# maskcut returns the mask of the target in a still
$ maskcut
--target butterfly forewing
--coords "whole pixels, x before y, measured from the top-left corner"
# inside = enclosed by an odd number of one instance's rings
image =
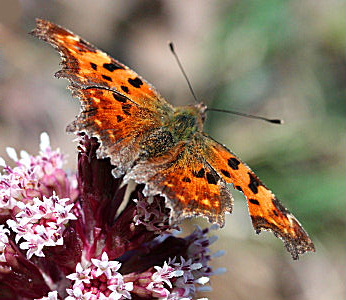
[[[69,132],[85,132],[90,136],[97,137],[101,145],[98,151],[99,158],[110,157],[112,163],[115,167],[112,173],[118,177],[124,174],[134,163],[141,153],[141,142],[146,139],[148,133],[154,128],[162,126],[162,118],[158,118],[154,112],[131,101],[122,95],[112,91],[98,88],[83,89],[75,90],[74,94],[81,100],[82,106],[82,111],[75,121],[67,127]]]
[[[123,175],[128,168],[133,164],[140,154],[140,143],[146,136],[146,132],[162,125],[165,119],[169,117],[174,111],[173,107],[161,97],[156,90],[136,73],[123,64],[117,61],[73,33],[59,26],[45,20],[37,19],[37,28],[31,33],[54,46],[59,52],[63,58],[63,69],[57,72],[56,76],[67,78],[71,83],[72,93],[80,99],[82,106],[82,112],[68,128],[69,132],[84,132],[90,136],[97,137],[101,144],[98,154],[98,158],[110,157],[112,162],[116,167],[112,173],[117,177]]]
[[[143,106],[157,110],[163,113],[168,110],[172,110],[172,106],[167,102],[163,98],[154,87],[147,82],[135,72],[126,66],[73,33],[57,25],[45,20],[37,19],[37,28],[31,33],[35,36],[51,44],[59,51],[63,58],[63,69],[55,74],[59,77],[67,78],[73,86],[80,88],[97,87],[115,90],[123,94],[128,97],[133,101]]]

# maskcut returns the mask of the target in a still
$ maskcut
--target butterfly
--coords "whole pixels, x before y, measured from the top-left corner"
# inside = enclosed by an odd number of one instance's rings
[[[314,244],[299,222],[279,201],[250,168],[228,149],[203,132],[203,125],[206,115],[206,106],[202,103],[188,106],[174,107],[163,98],[154,87],[132,70],[70,31],[43,19],[36,19],[36,29],[32,31],[33,35],[47,42],[61,53],[63,68],[55,74],[56,78],[68,78],[73,95],[81,101],[81,111],[73,123],[68,126],[68,132],[84,133],[91,137],[96,137],[100,144],[97,154],[98,158],[109,158],[114,168],[112,172],[115,179],[124,176],[124,181],[133,180],[137,183],[146,185],[143,192],[145,196],[161,195],[165,198],[167,206],[171,208],[171,219],[178,221],[190,216],[202,216],[223,227],[225,220],[225,213],[231,213],[233,200],[228,184],[232,185],[246,196],[253,226],[257,233],[263,230],[269,230],[282,240],[294,259],[298,259],[299,255],[309,251],[315,251]]]

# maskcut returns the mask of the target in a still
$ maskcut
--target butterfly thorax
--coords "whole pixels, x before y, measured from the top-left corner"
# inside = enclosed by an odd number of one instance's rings
[[[176,145],[181,142],[189,142],[193,137],[196,132],[202,132],[205,115],[206,106],[202,104],[192,106],[183,106],[175,108],[173,113],[165,121],[162,127],[156,128],[151,131],[148,134],[141,144],[142,151],[141,156],[142,159],[146,160],[153,157],[157,157],[166,153]]]
[[[204,116],[205,106],[200,104],[193,106],[182,106],[176,108],[172,118],[168,122],[167,126],[172,133],[174,138],[178,141],[190,140],[192,136],[196,132],[203,130],[203,125],[205,117]]]

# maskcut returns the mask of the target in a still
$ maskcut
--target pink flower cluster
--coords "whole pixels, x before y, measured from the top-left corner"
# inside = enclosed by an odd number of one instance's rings
[[[211,255],[209,247],[216,239],[208,237],[209,229],[198,228],[191,234],[185,237],[179,237],[172,233],[179,229],[177,224],[169,224],[169,210],[165,206],[163,198],[158,196],[147,198],[142,195],[143,186],[137,185],[131,186],[122,184],[122,178],[116,180],[111,173],[112,167],[108,159],[97,159],[96,152],[99,145],[95,139],[80,137],[77,175],[69,175],[63,168],[66,159],[58,150],[51,150],[48,134],[42,133],[41,138],[40,153],[35,157],[21,150],[19,159],[15,150],[8,147],[7,152],[16,165],[11,168],[0,156],[0,164],[3,168],[0,179],[0,296],[4,299],[64,299],[68,300],[79,299],[91,300],[98,299],[174,299],[178,300],[195,299],[198,290],[209,290],[208,284],[211,275],[216,274],[209,265],[211,259],[219,254]]]
[[[16,234],[15,240],[21,249],[27,250],[27,258],[31,258],[34,254],[38,256],[44,256],[43,247],[62,245],[63,241],[62,234],[65,229],[65,224],[72,220],[77,219],[75,215],[70,212],[74,204],[65,204],[71,200],[67,198],[60,199],[54,194],[50,197],[45,197],[44,195],[42,201],[38,198],[33,198],[33,203],[24,204],[23,202],[17,202],[17,207],[22,210],[14,216],[14,219],[7,220],[7,224]]]

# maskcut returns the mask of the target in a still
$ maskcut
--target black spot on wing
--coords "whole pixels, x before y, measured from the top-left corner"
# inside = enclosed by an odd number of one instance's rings
[[[121,88],[123,92],[128,93],[129,93],[129,88],[126,86],[122,85]]]
[[[230,173],[226,170],[223,170],[222,168],[221,172],[223,175],[229,178],[231,178],[231,177]]]
[[[207,172],[206,175],[207,180],[209,184],[215,184],[213,185],[217,184],[218,180],[218,179],[214,174]]]
[[[120,115],[115,116],[117,117],[117,121],[120,122],[124,120],[124,119],[125,118]]]
[[[259,201],[255,199],[249,199],[249,202],[256,205],[260,205]]]
[[[142,86],[143,84],[142,80],[138,77],[137,77],[133,79],[131,78],[129,78],[128,81],[132,86],[136,88],[140,88],[141,84]]]
[[[106,75],[102,75],[102,78],[108,81],[112,82],[112,78]]]
[[[115,100],[122,103],[126,103],[127,102],[127,98],[117,93],[113,93],[113,96]]]
[[[236,158],[232,157],[228,159],[228,165],[234,170],[238,170],[239,168],[238,166],[240,163]]]
[[[237,186],[239,185],[235,186],[235,190],[236,189],[241,192],[244,193],[243,188],[242,190],[241,186]]]
[[[97,69],[97,65],[95,63],[91,62],[90,63],[90,64],[92,68],[92,69],[96,71]]]
[[[104,63],[103,66],[105,69],[111,72],[113,72],[115,70],[120,69],[124,69],[123,67],[113,62],[114,63]]]
[[[205,174],[205,172],[204,168],[201,168],[198,172],[194,171],[193,170],[193,175],[198,178],[203,178]]]
[[[248,186],[254,194],[257,194],[258,192],[258,188],[261,184],[257,177],[254,174],[248,173],[250,180],[250,182]]]
[[[189,182],[187,183],[191,182],[191,179],[189,177],[185,177],[181,180],[184,182]]]

